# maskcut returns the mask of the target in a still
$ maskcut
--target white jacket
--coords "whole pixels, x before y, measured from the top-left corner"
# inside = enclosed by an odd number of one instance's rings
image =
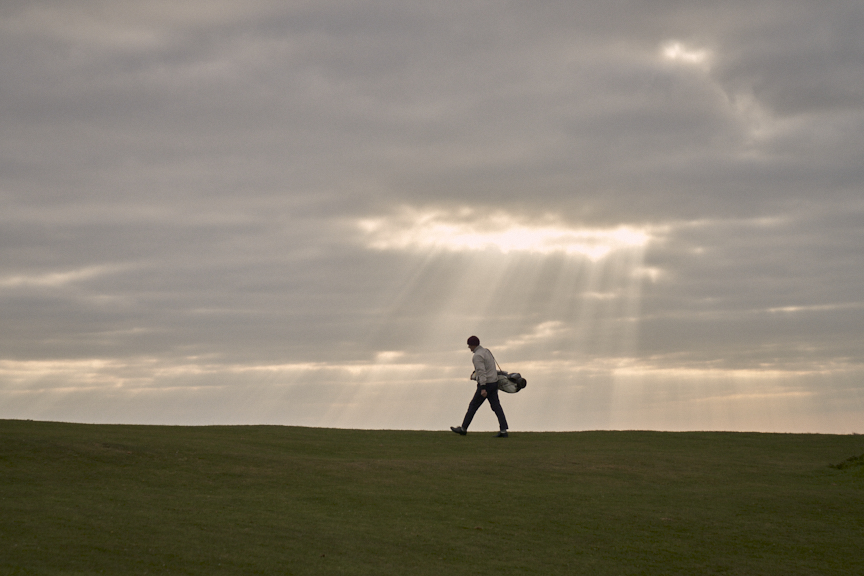
[[[474,351],[472,360],[475,370],[475,376],[479,385],[483,385],[489,383],[497,382],[498,377],[495,359],[490,351],[483,347],[478,345]]]

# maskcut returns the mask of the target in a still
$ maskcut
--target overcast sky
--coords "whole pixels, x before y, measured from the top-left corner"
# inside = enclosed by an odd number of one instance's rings
[[[0,418],[176,424],[259,423],[368,428],[445,429],[460,422],[473,390],[467,336],[477,334],[506,370],[524,374],[528,388],[501,399],[513,430],[654,429],[864,433],[864,9],[860,1],[635,2],[310,1],[6,0],[0,11]],[[473,426],[493,430],[495,416],[483,407]]]

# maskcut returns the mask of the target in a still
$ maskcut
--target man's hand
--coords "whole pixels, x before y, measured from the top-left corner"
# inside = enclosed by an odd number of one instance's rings
[[[487,392],[484,387],[484,389],[481,390],[481,396],[485,398],[487,397]]]

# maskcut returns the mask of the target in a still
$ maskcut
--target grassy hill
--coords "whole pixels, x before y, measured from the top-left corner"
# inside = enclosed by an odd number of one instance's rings
[[[494,439],[490,433],[470,433],[466,438],[444,432],[362,431],[262,426],[173,427],[88,425],[0,420],[0,574],[390,574],[397,575],[620,574],[864,574],[864,458],[864,436],[721,433],[591,432],[572,433],[515,433],[508,439]]]

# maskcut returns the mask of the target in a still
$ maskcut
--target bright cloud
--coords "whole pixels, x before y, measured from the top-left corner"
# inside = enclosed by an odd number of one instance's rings
[[[605,229],[573,228],[558,224],[525,224],[506,214],[497,214],[491,217],[476,217],[471,213],[464,212],[455,216],[442,212],[424,212],[407,210],[393,217],[359,220],[358,225],[365,234],[365,240],[370,249],[419,251],[435,249],[454,252],[496,249],[504,253],[523,251],[545,254],[559,252],[586,257],[594,262],[619,249],[645,247],[652,238],[649,230],[628,226]]]
[[[99,266],[90,266],[76,270],[27,275],[25,274],[11,275],[6,277],[0,278],[0,288],[7,288],[26,287],[30,286],[37,287],[59,287],[73,282],[91,279],[114,271],[117,267]]]
[[[663,57],[667,60],[696,65],[708,64],[711,54],[708,50],[689,47],[682,43],[677,41],[671,41],[662,46],[662,51]]]

